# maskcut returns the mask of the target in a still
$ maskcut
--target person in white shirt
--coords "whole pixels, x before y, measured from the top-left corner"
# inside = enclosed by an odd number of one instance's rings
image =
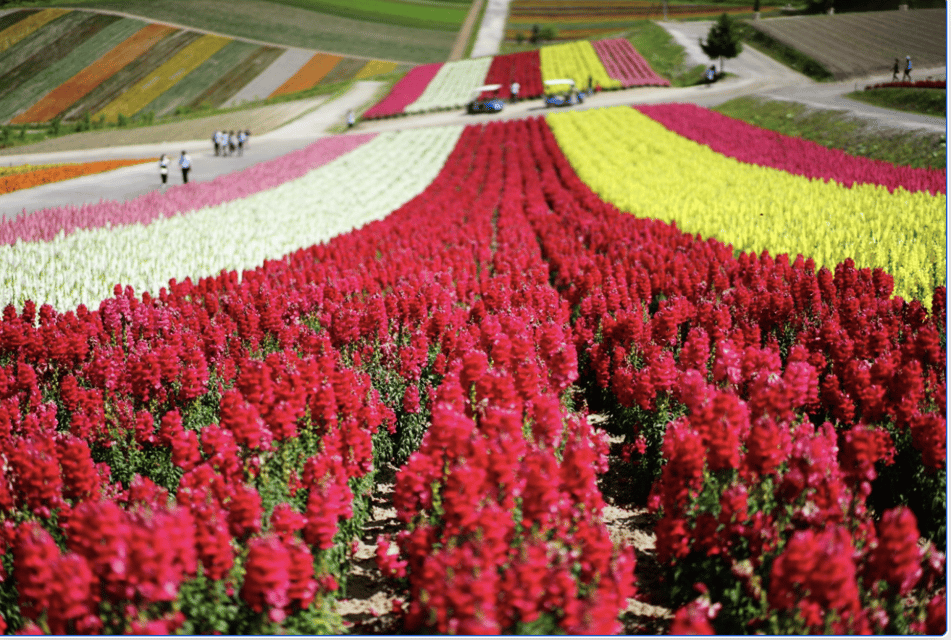
[[[511,85],[511,98],[512,102],[518,101],[518,94],[520,89],[520,85],[517,81],[513,81]]]
[[[179,164],[181,168],[182,172],[183,179],[183,183],[188,183],[188,174],[191,168],[191,162],[190,158],[185,150],[183,150],[179,159]]]
[[[159,162],[161,181],[163,185],[167,183],[168,173],[169,160],[166,154],[162,154]]]

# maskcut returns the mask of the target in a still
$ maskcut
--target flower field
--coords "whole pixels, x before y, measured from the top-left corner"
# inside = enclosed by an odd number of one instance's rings
[[[524,98],[539,98],[546,90],[543,80],[573,78],[578,87],[587,87],[590,77],[594,85],[608,90],[638,86],[669,86],[670,82],[656,74],[645,60],[626,39],[609,39],[595,42],[582,41],[542,47],[538,50],[415,67],[391,89],[389,94],[363,114],[363,119],[369,119],[461,107],[473,99],[473,89],[489,84],[503,85],[497,92],[483,92],[482,98],[494,97],[509,98],[511,83],[517,81],[520,85],[519,97]],[[568,86],[550,85],[547,91],[564,91]]]
[[[918,190],[882,169],[850,187],[774,168],[768,141],[751,138],[761,166],[687,139],[632,108],[386,134],[324,138],[306,149],[248,170],[246,192],[230,193],[218,182],[184,185],[135,200],[32,214],[0,226],[4,311],[0,329],[0,552],[0,614],[7,631],[56,633],[341,633],[335,606],[370,508],[377,470],[396,465],[394,504],[401,531],[376,539],[376,563],[403,595],[390,602],[405,632],[614,634],[622,630],[618,615],[639,592],[634,550],[609,538],[599,477],[626,484],[654,516],[663,594],[649,594],[676,610],[671,633],[943,633],[945,629],[946,319],[944,282],[931,281],[925,295],[894,296],[903,277],[848,256],[826,267],[814,255],[753,248],[687,228],[695,208],[676,204],[652,163],[692,176],[743,186],[754,171],[758,191],[782,194],[828,188],[796,203],[802,216],[831,198],[844,221],[855,197],[866,211],[895,195],[913,200],[922,219],[944,194]],[[740,201],[730,230],[764,226],[743,198],[709,192],[707,203]],[[633,162],[651,190],[639,209],[616,194],[639,189],[622,169]],[[691,111],[670,104],[669,118],[688,119]],[[592,175],[617,175],[618,185],[593,182]],[[604,429],[590,426],[592,412],[605,416]],[[578,147],[600,148],[602,165]]]
[[[98,161],[83,163],[36,165],[23,165],[15,167],[0,168],[0,194],[4,194],[19,190],[112,170],[123,167],[159,161],[156,157],[146,159],[133,159]]]

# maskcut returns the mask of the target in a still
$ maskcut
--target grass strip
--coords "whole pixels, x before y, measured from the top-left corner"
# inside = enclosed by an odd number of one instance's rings
[[[938,133],[881,128],[847,116],[845,112],[828,110],[816,110],[797,103],[770,100],[756,97],[739,97],[717,106],[713,110],[728,116],[787,135],[799,137],[816,142],[829,148],[840,149],[852,155],[887,161],[894,164],[917,167],[946,168],[946,137]]]
[[[189,103],[207,90],[216,86],[226,74],[245,60],[258,46],[247,42],[232,40],[193,70],[172,87],[157,97],[142,109],[140,113],[164,114]]]
[[[938,117],[947,117],[947,101],[946,90],[936,89],[890,88],[877,88],[849,93],[846,97],[876,106],[903,111]]]
[[[654,22],[646,20],[639,20],[634,22],[623,35],[647,61],[653,70],[670,81],[672,86],[681,87],[699,84],[702,80],[704,65],[687,66],[687,57],[684,48],[675,42],[668,32]]]
[[[825,82],[834,80],[833,74],[820,63],[796,50],[782,43],[751,25],[743,22],[737,22],[736,26],[741,35],[744,42],[753,45],[760,51],[787,66],[817,81]]]
[[[451,30],[458,30],[464,21],[467,13],[466,9],[460,7],[427,5],[404,2],[395,2],[391,0],[361,0],[357,3],[350,0],[268,0],[275,3],[309,10],[318,13],[322,13],[359,20],[428,29]]]
[[[198,109],[219,108],[284,53],[284,49],[276,47],[260,46],[255,49],[240,63],[222,76],[218,82],[208,88],[188,103],[187,109]]]

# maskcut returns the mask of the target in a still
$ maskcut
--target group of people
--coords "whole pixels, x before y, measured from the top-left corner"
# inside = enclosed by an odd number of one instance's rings
[[[910,56],[906,56],[904,67],[904,72],[902,77],[902,81],[906,80],[911,81],[912,62]],[[893,76],[892,80],[898,81],[898,74],[900,67],[899,60],[897,57],[894,61],[893,72]]]
[[[228,156],[233,155],[237,150],[238,156],[243,155],[243,148],[250,136],[250,131],[246,130],[236,132],[233,130],[227,132],[218,130],[213,133],[212,140],[214,146],[215,156]]]

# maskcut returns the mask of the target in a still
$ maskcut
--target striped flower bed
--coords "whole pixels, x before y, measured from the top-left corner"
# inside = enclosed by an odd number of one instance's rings
[[[734,124],[738,143],[704,146],[681,136],[629,107],[550,115],[549,119],[561,145],[576,171],[602,198],[638,216],[675,222],[680,229],[732,244],[737,250],[805,255],[830,270],[848,258],[861,267],[883,269],[893,275],[895,292],[905,298],[929,301],[936,286],[945,284],[945,195],[903,188],[900,182],[906,175],[914,185],[935,188],[934,172],[893,170],[887,165],[849,156],[766,132],[746,132],[754,128],[741,123]],[[688,116],[677,128],[690,129],[691,119],[700,116],[716,124],[714,117],[689,106],[681,111],[675,108],[659,118],[676,120],[680,112]],[[797,166],[812,164],[807,175],[795,175],[773,167],[789,165],[780,158],[788,150],[794,159],[801,152]],[[737,156],[756,164],[746,164],[716,152],[717,147],[730,146]],[[818,174],[850,185],[808,177]],[[861,184],[848,184],[861,173]],[[648,108],[649,113],[661,113],[663,108]]]
[[[893,274],[845,260],[828,269],[809,257],[745,252],[656,218],[630,215],[597,196],[582,177],[600,159],[597,174],[625,181],[629,165],[653,188],[642,197],[655,214],[670,194],[652,168],[661,164],[684,192],[680,155],[741,190],[750,170],[787,202],[796,194],[769,169],[718,155],[627,108],[377,136],[318,168],[252,196],[153,221],[92,230],[103,239],[59,267],[30,255],[0,265],[4,281],[31,265],[34,279],[69,284],[72,270],[98,269],[94,253],[105,248],[112,291],[87,307],[68,300],[8,305],[0,322],[0,512],[4,527],[1,630],[24,633],[340,634],[345,630],[333,608],[372,513],[378,468],[396,466],[393,502],[400,531],[377,539],[376,564],[399,593],[384,603],[402,633],[618,634],[630,598],[652,596],[675,609],[670,634],[940,634],[946,631],[946,557],[937,547],[946,538],[946,292],[935,286],[929,306],[892,297]],[[649,584],[637,584],[637,559],[629,542],[611,540],[603,491],[630,498],[652,514],[657,558]],[[221,261],[221,271],[208,274],[194,253],[241,253],[254,267]],[[67,253],[91,234],[75,231],[44,243]],[[153,263],[152,281],[128,282],[127,263]],[[604,431],[589,424],[589,405],[608,418]],[[165,282],[175,264],[195,271]],[[853,194],[864,187],[812,182]],[[823,207],[826,192],[802,209]],[[792,175],[800,192],[809,179]]]

